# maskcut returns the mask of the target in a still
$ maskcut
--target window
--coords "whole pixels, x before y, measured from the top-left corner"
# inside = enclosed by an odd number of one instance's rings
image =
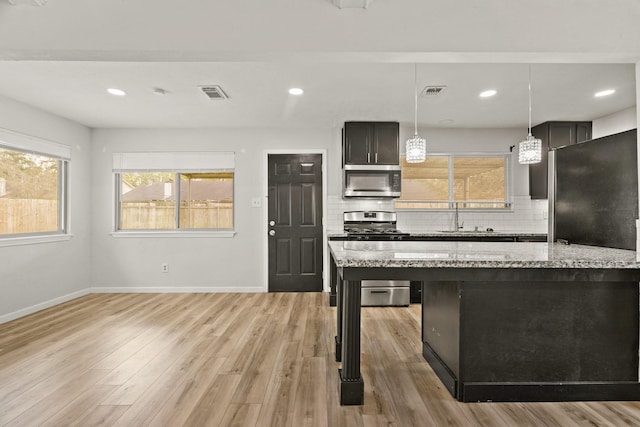
[[[192,230],[233,231],[234,187],[233,153],[147,153],[142,156],[138,153],[124,153],[114,155],[114,168],[117,192],[115,231],[176,230]]]
[[[59,234],[66,234],[66,172],[71,152],[70,148],[51,142],[3,130],[0,130],[0,237],[27,237],[36,235]]]
[[[449,209],[457,207],[461,209],[505,209],[510,207],[509,196],[509,155],[478,156],[466,155],[433,155],[428,157],[424,163],[407,163],[403,157],[401,166],[402,170],[402,196],[395,201],[396,208],[415,209]]]

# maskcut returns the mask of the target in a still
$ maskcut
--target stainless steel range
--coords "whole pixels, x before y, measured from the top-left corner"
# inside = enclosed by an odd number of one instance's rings
[[[403,233],[396,229],[397,217],[396,212],[380,211],[350,211],[343,214],[344,230],[347,234],[347,240],[388,241],[402,240],[408,237],[409,233]],[[362,293],[361,306],[408,306],[410,302],[410,281],[398,280],[364,280],[362,284]]]

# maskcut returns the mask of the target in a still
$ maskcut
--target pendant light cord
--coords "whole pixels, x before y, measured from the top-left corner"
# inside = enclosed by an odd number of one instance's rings
[[[531,110],[532,112],[531,104],[532,106],[531,99],[531,64],[529,64],[528,69],[528,83],[529,113],[529,118],[528,135],[530,136],[532,135],[531,130]]]
[[[418,98],[417,77],[417,64],[418,63],[414,64],[414,136],[418,136],[417,127],[417,121],[418,113],[417,115],[418,105]]]

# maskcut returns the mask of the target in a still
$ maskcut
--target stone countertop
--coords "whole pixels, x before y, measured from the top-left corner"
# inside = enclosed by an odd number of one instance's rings
[[[409,232],[410,237],[452,237],[456,236],[467,237],[541,237],[547,237],[547,233],[516,232],[505,232],[495,231],[491,232],[479,230],[480,231],[433,231],[413,232]],[[330,232],[327,234],[329,238],[343,238],[347,237],[347,233],[338,231]]]
[[[489,242],[451,242],[432,241],[428,242],[408,241],[391,242],[353,241],[330,241],[329,246],[337,267],[434,268],[512,268],[583,269],[587,268],[600,269],[640,269],[640,264],[635,251],[578,245],[567,245],[555,243]]]
[[[413,237],[429,237],[452,236],[486,237],[547,237],[547,233],[506,232],[486,231],[480,230],[478,231],[442,231],[420,232],[412,232],[408,234]]]

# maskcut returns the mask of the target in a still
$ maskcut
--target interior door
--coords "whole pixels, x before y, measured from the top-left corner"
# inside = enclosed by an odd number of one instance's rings
[[[268,238],[269,292],[322,292],[323,241],[322,224],[322,154],[268,154]]]

